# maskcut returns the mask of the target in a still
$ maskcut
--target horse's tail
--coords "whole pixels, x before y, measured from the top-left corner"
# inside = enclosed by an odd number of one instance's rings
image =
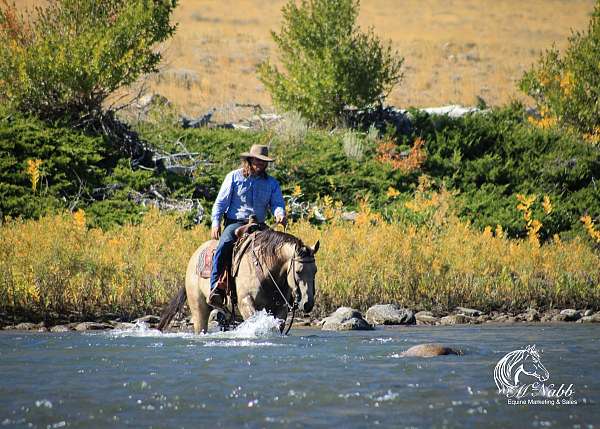
[[[183,307],[187,298],[185,286],[182,286],[176,295],[172,298],[170,302],[164,309],[159,323],[157,327],[158,330],[163,331],[170,323],[175,316]]]

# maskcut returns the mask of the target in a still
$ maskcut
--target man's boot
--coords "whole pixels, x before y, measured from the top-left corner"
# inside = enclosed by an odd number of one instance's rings
[[[218,308],[223,308],[225,304],[226,300],[226,294],[228,278],[228,268],[226,268],[224,273],[220,276],[218,281],[216,285],[212,288],[209,296],[207,302],[211,306]]]

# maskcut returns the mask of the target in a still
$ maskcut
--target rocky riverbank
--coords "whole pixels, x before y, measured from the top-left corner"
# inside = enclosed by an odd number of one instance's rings
[[[378,326],[417,326],[421,325],[438,326],[469,324],[545,323],[573,322],[578,323],[600,323],[600,312],[589,309],[551,309],[543,311],[531,309],[521,312],[482,311],[477,309],[458,307],[452,312],[428,311],[417,311],[392,304],[379,304],[369,308],[364,314],[359,310],[346,307],[340,307],[330,315],[322,319],[312,319],[308,317],[297,317],[293,327],[311,327],[334,331],[349,330],[371,330]],[[148,315],[131,320],[123,320],[119,318],[109,320],[105,317],[94,320],[52,324],[44,322],[24,322],[13,324],[0,321],[1,330],[13,330],[47,332],[90,331],[99,330],[130,329],[137,326],[156,327],[160,319],[157,315]],[[176,331],[191,331],[193,327],[189,316],[184,316],[172,322],[170,329]],[[211,322],[214,329],[217,325],[216,314],[212,314]]]

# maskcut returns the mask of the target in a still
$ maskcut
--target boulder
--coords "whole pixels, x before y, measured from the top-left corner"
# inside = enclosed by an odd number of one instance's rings
[[[99,330],[108,330],[113,329],[113,326],[107,323],[89,322],[81,322],[83,323],[78,323],[75,327],[76,332],[77,331]]]
[[[464,315],[458,314],[454,314],[456,315],[450,315],[443,317],[442,317],[440,321],[442,325],[446,325],[467,324],[469,323],[473,320],[469,317]]]
[[[71,331],[71,328],[69,326],[65,325],[56,325],[50,328],[50,332],[55,332],[53,333],[62,332],[66,332]]]
[[[540,320],[540,316],[539,312],[535,309],[529,309],[524,313],[522,314],[522,318],[524,321],[531,322],[538,321]]]
[[[416,312],[415,317],[417,325],[434,325],[439,323],[440,319],[434,316],[432,312],[428,311],[421,311],[417,313]]]
[[[402,353],[402,356],[407,357],[431,357],[445,355],[462,355],[462,352],[458,350],[438,344],[421,344],[409,348],[409,349]]]
[[[562,315],[566,316],[566,321],[575,321],[581,318],[582,316],[581,312],[577,310],[573,309],[565,309],[560,312],[560,315]]]
[[[585,317],[593,315],[595,313],[590,309],[588,309],[583,312],[583,316]]]
[[[43,323],[42,325],[28,322],[18,323],[14,328],[14,329],[19,330],[36,330],[43,326]]]
[[[359,311],[348,307],[340,307],[328,317],[324,318],[321,323],[322,325],[322,330],[344,331],[345,330],[372,330],[374,327],[367,322]]]
[[[368,322],[373,325],[406,325],[415,324],[416,321],[413,310],[402,308],[394,304],[379,304],[371,307],[366,312],[365,317]]]
[[[583,323],[600,323],[600,312],[598,312],[591,315],[582,317],[576,322]]]
[[[477,317],[483,314],[480,310],[473,309],[464,307],[457,307],[456,309],[457,313],[471,317]]]

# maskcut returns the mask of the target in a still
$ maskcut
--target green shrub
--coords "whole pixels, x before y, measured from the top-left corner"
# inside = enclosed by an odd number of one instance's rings
[[[105,145],[102,137],[91,137],[67,128],[51,127],[34,118],[26,118],[19,115],[8,115],[3,112],[0,121],[0,211],[5,216],[37,217],[57,208],[72,208],[81,207],[87,204],[95,187],[101,186],[107,165],[110,161],[105,151],[101,149]],[[28,162],[39,160],[37,169],[38,185],[33,187],[31,173],[28,173]]]
[[[600,142],[600,1],[597,1],[586,33],[574,32],[569,39],[569,44],[564,53],[560,54],[555,46],[541,55],[540,62],[524,75],[520,82],[520,88],[536,100],[544,116],[548,116],[557,120],[562,124],[574,128],[587,135],[588,139],[596,143]]]
[[[177,0],[51,0],[46,8],[36,8],[35,13],[27,16],[19,14],[15,6],[5,1],[0,7],[0,101],[16,111],[35,115],[43,119],[80,120],[96,117],[101,113],[103,101],[116,90],[135,81],[141,74],[156,71],[161,56],[155,49],[156,44],[165,40],[173,33],[175,28],[169,21],[171,13],[176,5]]]
[[[320,124],[331,124],[338,120],[343,108],[348,105],[362,108],[382,101],[402,77],[401,68],[403,61],[391,47],[390,43],[384,44],[376,37],[371,29],[362,33],[356,23],[359,6],[359,0],[302,0],[299,7],[294,0],[290,0],[283,8],[283,25],[279,34],[271,32],[279,49],[281,62],[286,72],[282,72],[268,61],[259,67],[259,77],[270,93],[275,104],[284,111],[295,110],[311,121]]]

